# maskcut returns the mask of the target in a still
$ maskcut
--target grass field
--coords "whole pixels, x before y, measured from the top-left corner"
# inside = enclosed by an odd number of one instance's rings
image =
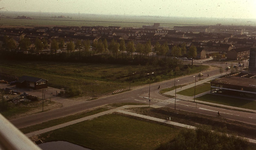
[[[35,113],[37,112],[41,112],[42,108],[42,102],[40,101],[36,101],[34,102],[28,102],[24,104],[24,103],[16,105],[12,104],[8,104],[8,106],[9,106],[7,110],[2,111],[1,109],[0,112],[0,113],[4,116],[9,119],[20,115],[23,114],[23,115],[30,111],[33,111]],[[55,102],[47,100],[45,100],[44,105],[44,109],[45,107],[44,111],[47,111],[48,107],[49,105],[49,107],[53,105],[57,106],[56,107],[58,106],[54,104],[56,103]]]
[[[13,61],[6,61],[0,60],[0,72],[19,77],[24,75],[47,79],[50,86],[61,88],[65,88],[74,89],[80,93],[85,96],[98,96],[106,94],[111,93],[116,90],[127,89],[131,86],[135,86],[140,85],[147,83],[149,79],[146,75],[146,73],[152,70],[152,66],[130,65],[99,64],[77,63],[44,62],[35,62]],[[155,78],[159,75],[158,81],[172,78],[175,76],[171,76],[162,74],[156,74],[159,72],[155,71]],[[199,67],[193,67],[190,73],[193,73],[199,71]],[[136,72],[136,74],[132,76],[132,83],[128,76],[132,74],[132,72]],[[203,69],[207,69],[206,65]],[[158,68],[154,67],[157,71]]]
[[[196,98],[197,100],[204,101],[208,102],[221,104],[230,106],[239,107],[243,108],[256,110],[256,101],[240,99],[239,98],[225,97],[227,96],[216,95],[206,94],[206,95]]]
[[[198,85],[196,87],[196,92],[195,93],[196,95],[201,93],[206,92],[210,90],[210,83],[206,83]],[[178,94],[179,94],[187,96],[193,96],[194,94],[194,87],[188,89],[178,92]]]
[[[53,141],[67,141],[87,148],[101,150],[132,150],[153,150],[157,148],[161,143],[165,143],[175,138],[181,129],[163,125],[159,124],[136,119],[116,114],[113,114],[100,117],[90,121],[87,121],[74,125],[60,129],[41,135],[40,137],[44,142]]]
[[[171,91],[175,89],[174,85],[173,87],[160,90],[160,92],[158,93],[163,94],[167,92]],[[180,86],[176,86],[176,88],[179,88],[185,85],[178,85]]]
[[[72,88],[76,88],[82,91],[86,95],[96,95],[108,93],[112,93],[114,90],[119,89],[128,88],[129,82],[125,82],[126,78],[120,79],[116,79],[125,74],[128,74],[128,71],[132,70],[133,71],[144,69],[144,67],[136,66],[109,65],[103,64],[96,64],[74,63],[68,63],[46,62],[10,62],[6,61],[6,62],[1,61],[0,66],[0,71],[5,73],[19,77],[23,75],[33,76],[36,77],[43,78],[48,80],[50,86],[61,88],[71,87]],[[145,81],[137,82],[131,85],[133,86],[135,84],[140,84]]]

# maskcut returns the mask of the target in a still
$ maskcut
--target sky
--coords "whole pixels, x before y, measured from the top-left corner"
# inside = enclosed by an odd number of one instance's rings
[[[9,11],[42,12],[51,12],[74,13],[96,14],[113,15],[125,15],[148,16],[155,16],[188,17],[192,17],[221,18],[231,18],[252,19],[256,19],[256,0],[0,0],[0,7],[5,7],[0,11]]]

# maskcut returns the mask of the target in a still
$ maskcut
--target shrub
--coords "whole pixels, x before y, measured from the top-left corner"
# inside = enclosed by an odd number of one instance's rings
[[[82,94],[82,90],[79,88],[71,87],[67,89],[65,93],[67,97],[73,97],[80,96]]]
[[[155,80],[156,82],[161,81],[161,76],[156,76]]]

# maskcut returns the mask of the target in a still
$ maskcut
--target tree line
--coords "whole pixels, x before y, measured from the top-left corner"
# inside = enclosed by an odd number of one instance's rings
[[[152,47],[151,41],[144,43],[139,43],[135,44],[132,40],[127,43],[122,39],[119,43],[113,39],[109,44],[106,39],[102,40],[96,40],[92,41],[86,40],[77,40],[75,41],[71,40],[66,42],[66,51],[69,53],[74,52],[74,50],[78,50],[80,54],[82,53],[86,55],[105,54],[110,54],[116,57],[121,53],[123,58],[124,55],[128,55],[132,57],[133,53],[135,52],[141,57],[149,56],[152,51]],[[58,49],[63,50],[65,46],[65,42],[63,38],[53,39],[49,44],[46,39],[42,39],[36,38],[33,43],[34,45],[32,48],[31,45],[32,43],[30,39],[26,38],[20,38],[19,43],[16,43],[14,39],[9,37],[5,36],[3,42],[3,48],[7,50],[11,50],[32,51],[38,53],[45,49],[50,49],[51,54],[56,54]],[[171,55],[175,57],[186,56],[190,58],[196,58],[197,54],[197,50],[195,46],[190,46],[188,50],[186,44],[184,43],[180,45],[174,45],[171,49]],[[160,44],[158,41],[154,46],[154,53],[160,56],[167,56],[169,49],[168,43]]]

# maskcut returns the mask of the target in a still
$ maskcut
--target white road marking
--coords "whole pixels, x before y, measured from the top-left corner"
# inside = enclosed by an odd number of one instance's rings
[[[216,112],[217,114],[218,111],[204,108],[199,107],[199,109],[212,112]],[[226,114],[236,116],[241,116],[239,115],[235,115],[231,113],[223,112],[219,112],[222,114]]]
[[[212,112],[219,112],[214,110],[204,108],[199,107],[199,109]]]
[[[133,99],[136,100],[134,101],[145,102],[145,100],[143,100]]]

